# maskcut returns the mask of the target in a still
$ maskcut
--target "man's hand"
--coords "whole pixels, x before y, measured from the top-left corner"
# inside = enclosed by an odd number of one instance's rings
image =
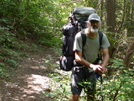
[[[102,65],[104,64],[99,64],[102,66],[103,70],[103,74],[107,72],[108,71],[106,67],[107,66]]]
[[[98,74],[102,75],[104,71],[102,66],[98,64],[97,65],[91,64],[90,63],[90,68],[94,69],[92,70],[99,73]]]

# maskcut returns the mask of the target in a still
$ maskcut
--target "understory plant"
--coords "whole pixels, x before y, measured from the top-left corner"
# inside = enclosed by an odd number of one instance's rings
[[[96,92],[95,101],[134,101],[134,96],[133,98],[134,90],[134,85],[133,74],[133,70],[128,68],[123,65],[123,60],[121,59],[113,59],[112,61],[111,59],[112,65],[108,66],[108,69],[112,70],[112,74],[110,75],[105,74],[102,75],[103,79],[103,84],[101,84],[100,79],[100,78],[97,79],[97,83]],[[61,74],[57,73],[55,74],[51,74],[51,76],[53,79],[55,83],[53,86],[52,84],[50,88],[56,88],[51,90],[53,91],[49,92],[43,92],[45,96],[46,94],[49,95],[51,97],[52,101],[68,101],[71,94],[70,87],[70,74],[59,70],[57,70],[63,73]],[[86,95],[83,91],[80,98],[80,101],[86,101]]]
[[[98,96],[102,93],[104,95],[102,95],[104,100],[102,101],[133,101],[134,99],[133,95],[134,93],[134,85],[133,74],[134,74],[133,72],[134,66],[133,69],[128,68],[124,66],[123,61],[122,59],[114,59],[110,61],[113,62],[111,63],[113,64],[108,67],[111,71],[112,69],[112,74],[110,76],[106,75],[104,75],[103,80],[104,81],[103,84],[103,93],[101,92],[100,94],[100,90],[97,94]]]

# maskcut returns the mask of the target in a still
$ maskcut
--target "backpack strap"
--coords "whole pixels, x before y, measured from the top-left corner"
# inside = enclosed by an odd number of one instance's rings
[[[98,31],[99,35],[99,40],[100,46],[99,50],[98,57],[95,62],[98,63],[101,59],[102,61],[102,55],[100,51],[101,51],[101,47],[102,43],[103,33],[100,31]]]
[[[103,33],[100,31],[98,31],[99,35],[99,39],[100,47],[101,48],[102,43]]]
[[[101,89],[101,100],[104,101],[103,90],[103,86],[102,88],[103,84],[103,80],[102,75],[100,75],[100,79],[101,87],[100,85]],[[100,31],[98,31],[99,35],[100,49],[102,44],[103,33]],[[102,54],[98,54],[98,58],[101,59],[102,59],[102,56],[99,56]]]
[[[82,30],[81,34],[82,38],[82,48],[85,46],[86,42],[86,35],[84,33],[85,30]]]
[[[84,59],[85,57],[83,51],[83,49],[86,43],[86,35],[84,34],[85,30],[82,30],[81,34],[82,38],[82,52]]]
[[[86,43],[86,35],[84,33],[85,30],[83,30],[81,31],[81,37],[82,37],[82,50],[83,50],[83,48],[85,46]],[[98,31],[99,34],[99,43],[100,43],[100,49],[102,44],[103,33],[101,31]],[[98,61],[102,59],[102,57],[100,53],[98,54],[98,57],[94,63],[98,63]],[[83,52],[83,51],[82,51]]]
[[[82,30],[81,34],[82,38],[82,47],[84,47],[86,43],[86,35],[84,33],[85,30]],[[102,44],[103,33],[100,31],[98,31],[99,35],[99,38],[100,48]]]
[[[86,42],[86,35],[84,34],[84,30],[81,31],[82,43],[82,55],[83,53],[83,47],[85,46]],[[76,66],[83,66],[81,64],[75,61],[74,64]],[[85,57],[84,54],[83,57]]]

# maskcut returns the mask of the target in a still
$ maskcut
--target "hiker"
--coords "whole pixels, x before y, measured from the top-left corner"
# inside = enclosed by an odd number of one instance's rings
[[[86,36],[86,43],[84,47],[82,47],[82,41],[81,34],[83,30],[76,34],[74,44],[73,50],[75,51],[75,65],[72,70],[71,81],[71,87],[72,95],[70,99],[70,101],[78,101],[79,98],[82,90],[84,87],[84,90],[87,95],[87,101],[94,101],[95,94],[96,80],[95,73],[97,73],[100,75],[101,75],[106,72],[106,67],[108,63],[109,57],[108,48],[110,45],[108,40],[105,34],[103,32],[102,42],[101,47],[99,44],[99,36],[98,31],[100,24],[100,17],[95,12],[88,17],[87,26],[87,27],[88,28],[84,29],[84,33]],[[96,64],[95,62],[97,58],[99,50],[100,46],[101,48],[102,51],[101,51],[103,55],[102,62]]]

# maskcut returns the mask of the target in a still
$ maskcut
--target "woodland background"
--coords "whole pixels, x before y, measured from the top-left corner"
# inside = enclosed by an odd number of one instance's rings
[[[5,79],[9,77],[8,72],[17,66],[17,62],[22,56],[21,52],[25,52],[30,51],[30,52],[38,50],[38,46],[42,47],[43,46],[47,46],[47,48],[55,47],[60,49],[62,44],[60,39],[62,36],[61,29],[64,24],[68,23],[68,18],[71,10],[75,8],[80,6],[91,7],[95,8],[97,12],[101,17],[102,22],[101,25],[101,30],[106,33],[109,39],[111,44],[110,51],[110,57],[109,70],[106,76],[108,81],[107,80],[107,85],[109,85],[104,88],[110,88],[108,92],[107,89],[104,94],[111,92],[108,96],[110,100],[108,101],[115,101],[119,99],[118,101],[132,101],[133,99],[134,87],[133,83],[134,83],[133,77],[134,71],[134,31],[134,0],[1,0],[0,3],[0,75],[1,79]],[[117,84],[116,88],[112,88],[115,83]]]

